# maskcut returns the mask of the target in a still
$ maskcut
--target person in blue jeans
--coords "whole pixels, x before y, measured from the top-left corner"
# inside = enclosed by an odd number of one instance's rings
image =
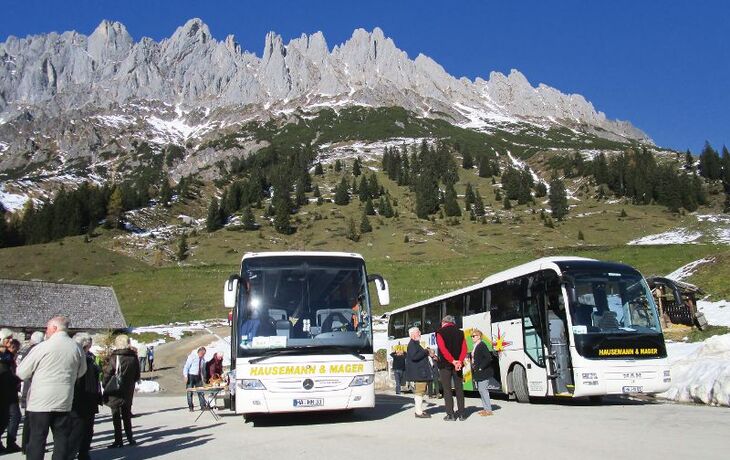
[[[191,355],[188,358],[183,369],[183,373],[184,381],[186,385],[186,389],[193,388],[202,387],[207,380],[206,369],[206,365],[207,361],[205,359],[206,350],[203,346],[197,350],[197,354]],[[187,394],[187,401],[190,412],[194,410],[192,392],[188,391]],[[203,392],[198,392],[198,395],[201,411],[206,405]]]
[[[397,350],[391,353],[392,361],[392,369],[394,374],[395,386],[395,392],[397,395],[401,394],[401,386],[403,378],[405,371],[405,354],[401,348],[398,348]]]
[[[476,344],[472,352],[472,377],[475,382],[482,401],[483,410],[478,411],[480,416],[489,416],[493,415],[491,401],[488,386],[490,379],[494,377],[494,370],[493,363],[495,358],[493,353],[482,339],[482,333],[479,329],[474,329],[471,335],[472,340]]]

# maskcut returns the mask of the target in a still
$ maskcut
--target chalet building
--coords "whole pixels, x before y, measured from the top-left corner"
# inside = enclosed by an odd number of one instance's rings
[[[123,316],[114,290],[110,287],[105,287],[44,282],[0,279],[0,326],[27,333],[39,330],[45,331],[46,321],[55,316],[64,316],[69,318],[69,332],[85,331],[96,332],[126,329],[127,324]]]

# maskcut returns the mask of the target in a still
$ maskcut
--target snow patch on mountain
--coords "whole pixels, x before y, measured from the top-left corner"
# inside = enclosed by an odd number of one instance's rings
[[[8,192],[5,189],[5,184],[0,184],[0,201],[7,212],[15,212],[23,209],[26,202],[30,199],[29,196]]]
[[[709,263],[714,261],[714,258],[708,257],[691,262],[666,275],[665,277],[676,281],[680,281],[693,275],[693,274],[697,267],[704,264]]]
[[[358,155],[363,161],[381,161],[385,148],[395,148],[400,149],[404,146],[407,148],[414,144],[419,145],[424,141],[431,144],[436,140],[432,138],[410,138],[398,137],[389,139],[382,141],[368,142],[362,141],[352,142],[328,143],[320,145],[319,161],[324,164],[329,164],[333,163],[337,160],[351,160]]]
[[[680,228],[657,234],[645,236],[628,242],[627,245],[659,245],[682,244],[695,244],[697,240],[704,235],[700,232]]]

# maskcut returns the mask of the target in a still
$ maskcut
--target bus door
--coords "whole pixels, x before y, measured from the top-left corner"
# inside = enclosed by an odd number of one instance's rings
[[[541,300],[547,321],[547,339],[546,344],[548,352],[546,356],[548,365],[549,377],[554,395],[567,395],[572,394],[574,388],[572,367],[569,349],[566,300],[563,296],[560,280],[556,273],[551,270],[544,270],[542,273],[543,293]]]
[[[548,388],[548,373],[545,349],[547,326],[545,307],[541,300],[544,296],[544,282],[539,274],[524,276],[521,281],[523,333],[525,360],[525,366],[528,388],[530,396],[547,396]]]

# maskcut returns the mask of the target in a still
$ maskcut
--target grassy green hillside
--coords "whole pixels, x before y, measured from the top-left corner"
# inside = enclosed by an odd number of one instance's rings
[[[476,170],[458,169],[459,179],[455,187],[462,210],[467,182],[481,194],[488,213],[483,221],[471,221],[466,213],[456,219],[434,214],[430,220],[418,219],[414,213],[415,196],[408,187],[399,186],[382,173],[376,161],[363,165],[368,175],[374,175],[396,205],[397,217],[370,216],[373,232],[362,234],[356,243],[346,237],[350,219],[359,224],[365,207],[356,196],[346,207],[332,204],[333,188],[344,175],[351,184],[352,158],[347,158],[344,172],[335,172],[331,164],[326,166],[324,175],[311,178],[326,199],[319,206],[311,193],[293,218],[296,231],[290,235],[278,234],[264,214],[268,201],[254,211],[259,230],[251,231],[229,228],[207,234],[203,226],[181,226],[180,214],[204,219],[210,198],[220,194],[224,180],[202,184],[195,198],[175,202],[170,209],[159,206],[145,210],[145,220],[133,222],[141,228],[173,226],[188,233],[189,257],[179,264],[174,258],[179,232],[160,232],[154,237],[99,230],[99,235],[87,242],[84,237],[75,237],[49,244],[0,249],[0,277],[113,285],[130,325],[153,324],[223,316],[221,288],[228,275],[236,270],[242,256],[246,251],[319,250],[359,252],[366,257],[370,272],[379,272],[391,281],[391,309],[473,283],[497,271],[546,255],[577,255],[632,264],[646,275],[670,273],[679,266],[712,255],[714,262],[701,267],[692,279],[714,297],[730,298],[727,281],[730,264],[730,247],[705,244],[662,246],[626,246],[630,240],[675,229],[704,230],[693,215],[668,212],[664,206],[631,204],[627,199],[595,199],[595,185],[583,178],[565,180],[571,196],[569,214],[564,221],[546,225],[540,215],[548,207],[546,197],[506,210],[496,196],[500,188],[499,178],[479,178]],[[528,160],[532,170],[549,179],[548,160],[558,152],[569,154],[580,148],[621,150],[629,146],[564,129],[540,130],[528,124],[483,133],[456,127],[442,120],[422,119],[398,108],[367,109],[353,108],[335,112],[329,109],[313,114],[301,112],[266,124],[249,123],[238,131],[210,141],[200,147],[231,148],[243,137],[267,141],[271,150],[293,145],[313,147],[355,141],[380,141],[395,138],[441,138],[477,153],[499,152],[502,168],[510,164],[505,149]],[[721,198],[715,194],[704,213],[719,213]],[[712,237],[697,242],[712,243]]]

